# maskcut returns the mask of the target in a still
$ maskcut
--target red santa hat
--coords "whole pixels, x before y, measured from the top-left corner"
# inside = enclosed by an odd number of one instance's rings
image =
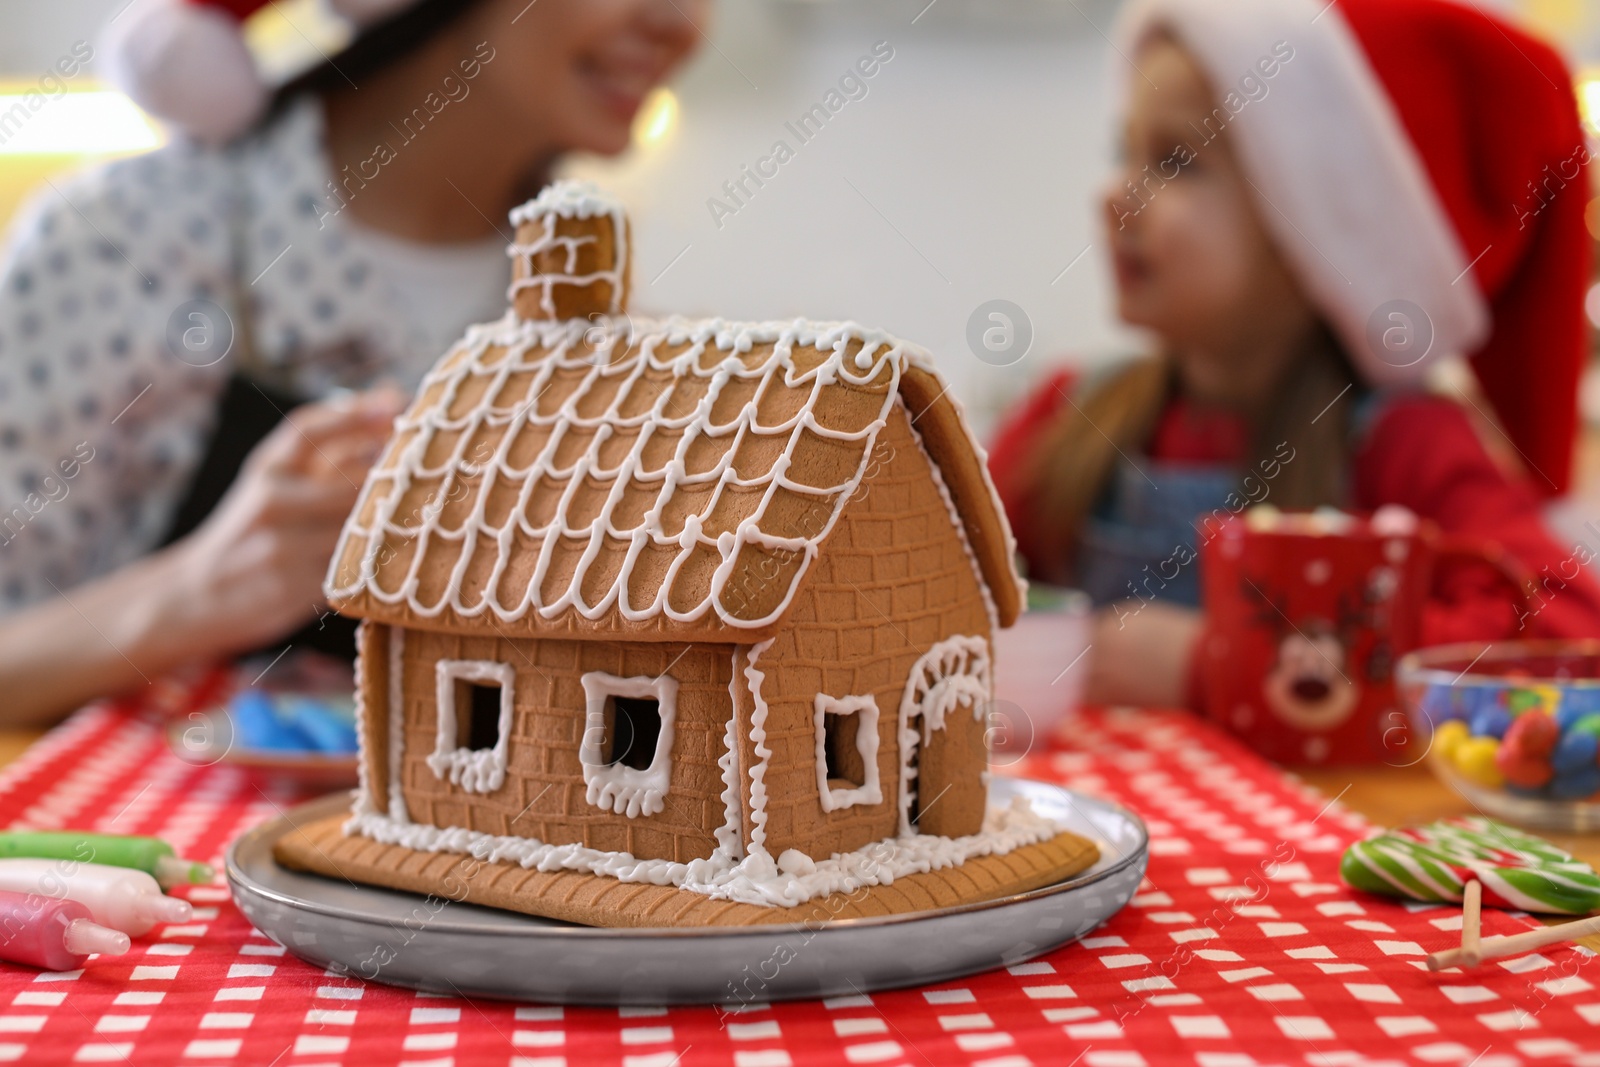
[[[169,123],[190,138],[206,143],[222,143],[247,130],[265,109],[271,93],[246,46],[242,32],[242,22],[273,0],[135,0],[107,25],[101,46],[107,78],[148,112]],[[396,14],[417,0],[323,0],[334,13],[359,27]]]
[[[1379,387],[1412,385],[1442,356],[1465,355],[1535,483],[1548,494],[1567,489],[1577,426],[1577,385],[1587,353],[1583,301],[1589,275],[1590,242],[1583,217],[1588,196],[1586,147],[1570,73],[1553,49],[1475,7],[1448,0],[1135,0],[1121,21],[1121,48],[1129,58],[1150,34],[1164,29],[1187,48],[1209,75],[1242,165],[1256,187],[1262,219],[1367,382]]]

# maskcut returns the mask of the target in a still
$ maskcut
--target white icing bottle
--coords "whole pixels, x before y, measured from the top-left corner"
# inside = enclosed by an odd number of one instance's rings
[[[155,879],[147,873],[139,870],[88,863],[41,859],[2,859],[0,863],[0,890],[59,900],[76,900],[88,909],[95,923],[135,936],[146,933],[158,922],[183,922],[191,917],[192,909],[188,902],[164,895]]]

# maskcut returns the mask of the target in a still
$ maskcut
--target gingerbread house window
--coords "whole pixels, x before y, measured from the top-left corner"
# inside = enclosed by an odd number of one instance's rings
[[[588,672],[581,677],[586,699],[585,727],[579,754],[589,804],[631,817],[660,813],[670,786],[672,746],[678,684],[671,677],[621,677],[601,672]]]
[[[437,720],[435,747],[426,763],[436,775],[470,793],[488,793],[499,789],[505,780],[510,732],[513,719],[515,671],[510,665],[493,661],[441,659],[435,667]]]
[[[878,728],[879,711],[872,695],[837,698],[818,693],[815,702],[816,760],[819,794],[823,810],[829,812],[859,805],[877,804],[882,802],[877,760],[879,743]]]

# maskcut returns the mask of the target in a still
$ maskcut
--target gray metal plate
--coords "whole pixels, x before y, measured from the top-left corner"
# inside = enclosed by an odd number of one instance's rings
[[[426,902],[423,897],[288,871],[272,861],[272,844],[292,827],[349,808],[344,793],[306,804],[241,836],[228,851],[226,871],[236,903],[258,929],[316,966],[415,989],[531,1001],[598,1005],[753,1002],[850,994],[930,983],[1027,960],[1086,934],[1122,908],[1136,892],[1148,862],[1148,835],[1140,819],[1119,806],[1046,783],[996,776],[991,779],[990,802],[1004,804],[1021,794],[1039,811],[1102,846],[1098,864],[1069,880],[1016,896],[961,907],[878,918],[754,928],[600,929],[546,920],[460,903]]]

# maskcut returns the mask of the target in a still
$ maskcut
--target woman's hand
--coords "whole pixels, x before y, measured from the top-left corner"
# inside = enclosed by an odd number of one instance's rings
[[[316,617],[326,606],[320,589],[341,528],[354,505],[367,471],[388,437],[404,399],[395,389],[382,390],[303,406],[291,412],[251,453],[237,478],[212,515],[188,537],[171,547],[167,563],[173,575],[173,596],[164,599],[165,618],[158,624],[186,644],[200,638],[220,652],[249,648],[271,640]]]
[[[1190,660],[1203,625],[1203,615],[1196,610],[1155,601],[1128,600],[1101,609],[1095,613],[1093,641],[1089,655],[1090,671],[1085,700],[1093,704],[1157,707],[1181,707],[1186,701]]]
[[[0,620],[0,690],[8,694],[0,710],[0,727],[42,723],[95,698],[136,688],[185,663],[221,658],[278,638],[323,610],[321,583],[343,523],[404,399],[395,389],[385,390],[298,407],[256,447],[215,512],[189,536],[149,557]]]

